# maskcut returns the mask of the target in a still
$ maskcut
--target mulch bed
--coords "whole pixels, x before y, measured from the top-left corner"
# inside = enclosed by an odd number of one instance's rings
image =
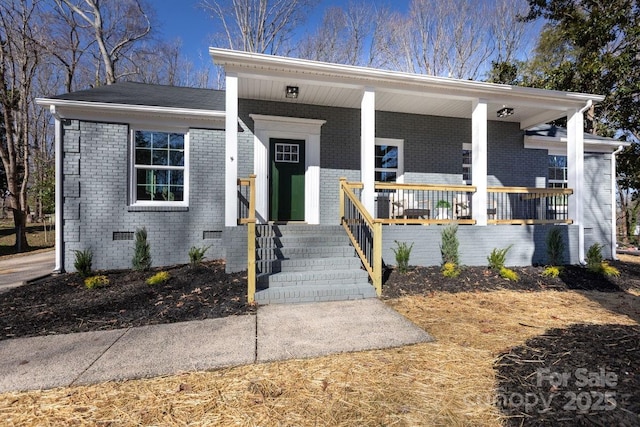
[[[541,291],[550,290],[564,291],[571,290],[582,290],[608,292],[620,292],[631,288],[640,289],[640,263],[628,263],[613,261],[609,264],[615,267],[621,272],[620,277],[608,277],[590,272],[586,268],[579,266],[563,266],[560,276],[556,278],[548,278],[541,276],[545,268],[540,266],[518,267],[511,268],[521,277],[519,281],[509,281],[500,277],[497,273],[484,267],[462,267],[460,275],[456,278],[447,278],[442,275],[439,267],[413,267],[405,274],[401,274],[393,269],[386,270],[383,291],[383,298],[395,298],[411,295],[423,295],[438,291],[451,292],[465,292],[501,290]]]
[[[252,313],[256,308],[247,304],[247,288],[246,273],[226,274],[224,262],[218,261],[203,262],[199,267],[177,266],[162,269],[169,272],[171,278],[163,284],[149,285],[144,282],[160,269],[153,269],[147,273],[127,270],[95,272],[108,276],[110,284],[102,288],[88,289],[84,286],[82,278],[75,273],[63,274],[13,289],[0,295],[0,340],[11,338],[103,330],[213,318]]]
[[[506,424],[511,426],[640,426],[640,326],[614,325],[575,325],[565,329],[552,329],[501,356],[496,364],[499,385],[498,389],[497,404],[509,418]]]

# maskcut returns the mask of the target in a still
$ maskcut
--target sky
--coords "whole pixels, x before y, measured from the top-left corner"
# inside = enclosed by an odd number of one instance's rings
[[[214,32],[214,21],[207,13],[197,6],[201,0],[153,0],[151,3],[156,12],[162,37],[167,40],[173,40],[179,37],[182,41],[182,53],[193,61],[196,65],[200,63],[200,58],[209,62],[208,49],[211,44],[211,36]],[[311,28],[315,28],[320,23],[324,10],[331,6],[340,6],[346,4],[348,0],[320,0],[318,5],[312,12],[306,25]],[[410,0],[396,0],[392,3],[394,8],[406,8]],[[388,4],[392,2],[381,0],[369,0],[379,4]]]

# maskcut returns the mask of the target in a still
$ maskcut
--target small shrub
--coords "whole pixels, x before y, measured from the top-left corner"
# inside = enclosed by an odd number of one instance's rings
[[[441,246],[440,246],[443,265],[449,263],[451,263],[455,265],[459,265],[459,242],[457,236],[457,227],[455,223],[444,228],[441,233]]]
[[[94,276],[85,278],[84,283],[87,289],[94,289],[100,287],[107,286],[110,282],[107,276],[103,275],[98,275]]]
[[[602,262],[601,265],[601,273],[607,276],[619,277],[620,275],[620,271],[616,268],[612,266],[609,265],[608,262]]]
[[[142,227],[144,228],[136,230],[135,235],[135,244],[134,255],[132,260],[133,268],[139,271],[146,271],[150,269],[152,262],[150,251],[150,246],[147,240],[147,233],[146,228]]]
[[[487,258],[489,265],[490,269],[498,271],[505,266],[506,256],[512,245],[511,245],[503,249],[494,248],[491,253]]]
[[[592,272],[597,273],[602,273],[602,264],[603,260],[601,251],[603,246],[597,243],[593,243],[588,250],[586,255],[587,269]]]
[[[208,246],[198,247],[192,246],[188,253],[190,261],[191,266],[195,267],[201,263],[205,257],[206,251],[212,246]]]
[[[546,241],[547,252],[548,258],[548,263],[551,265],[564,265],[564,253],[565,247],[561,232],[558,227],[553,227],[550,231],[547,236]]]
[[[447,209],[451,208],[451,204],[446,200],[439,200],[436,205],[436,208],[442,208]]]
[[[168,272],[162,271],[161,271],[152,276],[145,281],[149,285],[155,285],[163,283],[169,280],[170,276]]]
[[[405,274],[408,270],[408,268],[411,251],[413,247],[414,243],[409,246],[404,242],[398,242],[396,239],[395,242],[397,248],[391,248],[395,255],[396,264],[400,273]]]
[[[78,250],[74,250],[75,258],[74,267],[81,277],[86,278],[90,276],[92,271],[92,259],[93,255],[91,249],[87,249],[83,251]]]
[[[452,263],[445,263],[442,268],[442,275],[448,278],[455,278],[459,276],[460,272],[460,271],[456,264]]]
[[[500,272],[500,276],[505,279],[511,281],[515,281],[515,282],[519,281],[519,277],[517,273],[509,268],[503,267],[498,271]]]
[[[542,277],[557,278],[559,275],[561,270],[559,267],[555,266],[547,266],[542,273]]]

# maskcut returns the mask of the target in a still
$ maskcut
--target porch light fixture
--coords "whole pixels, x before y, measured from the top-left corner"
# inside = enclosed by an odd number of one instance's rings
[[[497,111],[497,117],[500,118],[504,118],[510,116],[514,114],[514,109],[510,107],[503,106],[503,108]]]
[[[287,85],[285,94],[286,98],[289,98],[294,99],[298,98],[299,91],[299,87],[295,86],[288,86]]]

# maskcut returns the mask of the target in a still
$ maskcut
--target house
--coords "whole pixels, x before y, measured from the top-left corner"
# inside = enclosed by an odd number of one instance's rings
[[[208,258],[226,258],[228,271],[246,270],[253,252],[250,234],[257,224],[258,254],[258,274],[282,271],[289,260],[302,272],[286,276],[295,281],[314,279],[317,287],[328,281],[349,284],[349,280],[310,272],[313,262],[294,262],[281,245],[286,241],[299,246],[297,252],[313,252],[309,247],[350,236],[371,276],[379,274],[381,262],[394,264],[394,240],[413,243],[412,265],[438,265],[441,225],[457,221],[462,264],[483,266],[491,249],[513,245],[506,262],[511,266],[546,262],[546,237],[552,226],[561,228],[566,247],[565,262],[583,263],[586,248],[596,242],[604,245],[604,257],[615,256],[615,154],[623,142],[583,134],[584,111],[604,98],[599,95],[553,91],[396,72],[211,48],[212,61],[225,69],[225,91],[122,83],[36,100],[54,114],[56,131],[57,269],[73,271],[74,250],[93,249],[95,269],[130,267],[135,229],[145,226],[148,231],[154,266],[188,262],[189,247],[209,245]],[[331,264],[317,263],[320,271],[348,269],[335,266],[346,252],[352,257],[354,248],[331,257]],[[545,124],[566,116],[565,131]],[[336,292],[320,290],[308,299],[335,296]],[[262,288],[273,287],[275,279],[264,279]]]

